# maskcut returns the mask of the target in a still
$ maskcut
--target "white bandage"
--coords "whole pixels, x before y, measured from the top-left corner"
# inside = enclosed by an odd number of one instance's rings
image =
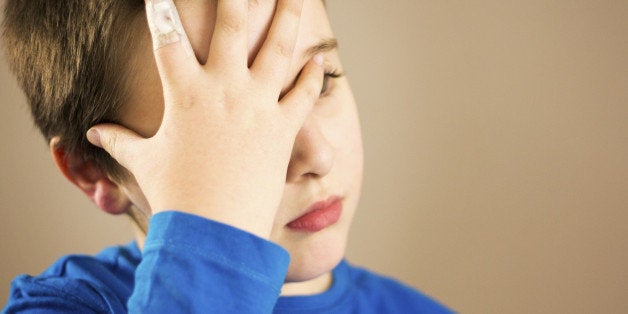
[[[188,55],[192,54],[192,50],[188,39],[182,24],[176,7],[173,0],[147,0],[147,15],[150,28],[153,35],[153,45],[155,50],[174,43],[181,42]]]

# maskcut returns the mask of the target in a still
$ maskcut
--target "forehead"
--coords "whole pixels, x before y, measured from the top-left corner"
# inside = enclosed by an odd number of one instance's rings
[[[213,32],[216,19],[216,11],[217,1],[193,1],[175,0],[179,12],[186,30],[200,62],[204,64]],[[327,17],[324,4],[321,0],[305,0],[301,21],[299,38],[296,49],[297,55],[306,50],[309,46],[314,45],[316,40],[325,37],[331,37],[332,33]],[[249,5],[248,20],[248,31],[249,61],[252,61],[262,45],[271,25],[277,1],[273,0],[248,0]]]
[[[323,2],[319,0],[305,0],[302,15],[297,44],[296,43],[293,65],[303,64],[305,60],[298,62],[303,56],[308,49],[317,44],[322,40],[334,36],[331,29]],[[249,1],[256,4],[250,4],[249,27],[249,55],[252,60],[263,43],[266,34],[272,21],[276,1]]]

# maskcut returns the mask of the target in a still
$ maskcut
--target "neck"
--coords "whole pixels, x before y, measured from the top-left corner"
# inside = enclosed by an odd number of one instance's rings
[[[307,281],[299,282],[286,282],[282,287],[280,296],[303,296],[319,294],[329,290],[333,282],[333,277],[331,271],[316,278]]]

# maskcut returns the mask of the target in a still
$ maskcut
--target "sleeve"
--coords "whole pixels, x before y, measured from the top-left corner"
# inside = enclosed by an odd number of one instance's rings
[[[271,313],[278,298],[284,281],[289,263],[289,255],[284,249],[273,243],[233,227],[196,216],[177,212],[165,212],[154,215],[151,219],[148,235],[144,247],[142,261],[135,272],[135,288],[128,302],[129,313],[173,313],[177,312],[194,313],[208,312],[217,313]]]
[[[277,300],[284,281],[289,263],[289,254],[278,245],[236,228],[200,217],[179,212],[170,211],[157,214],[151,218],[148,235],[144,247],[142,259],[135,271],[135,282],[132,286],[106,284],[102,281],[94,281],[94,275],[85,278],[73,277],[33,277],[24,274],[13,281],[9,300],[2,313],[201,313],[271,313]],[[87,267],[91,273],[100,271]],[[131,288],[128,294],[122,290]],[[130,295],[128,300],[121,295]]]
[[[94,313],[102,313],[111,308],[99,296],[88,283],[83,281],[67,280],[63,278],[43,279],[26,275],[21,275],[13,280],[11,287],[11,294],[5,308],[2,310],[2,314],[25,313]]]

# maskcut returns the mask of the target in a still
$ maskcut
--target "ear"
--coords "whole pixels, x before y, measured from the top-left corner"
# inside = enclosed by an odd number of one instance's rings
[[[81,190],[100,208],[107,213],[117,215],[127,212],[131,205],[130,200],[118,185],[109,179],[107,175],[103,172],[93,160],[87,160],[73,153],[68,153],[63,147],[59,145],[59,137],[53,137],[50,142],[50,148],[51,154],[55,163],[58,168],[67,179]]]

